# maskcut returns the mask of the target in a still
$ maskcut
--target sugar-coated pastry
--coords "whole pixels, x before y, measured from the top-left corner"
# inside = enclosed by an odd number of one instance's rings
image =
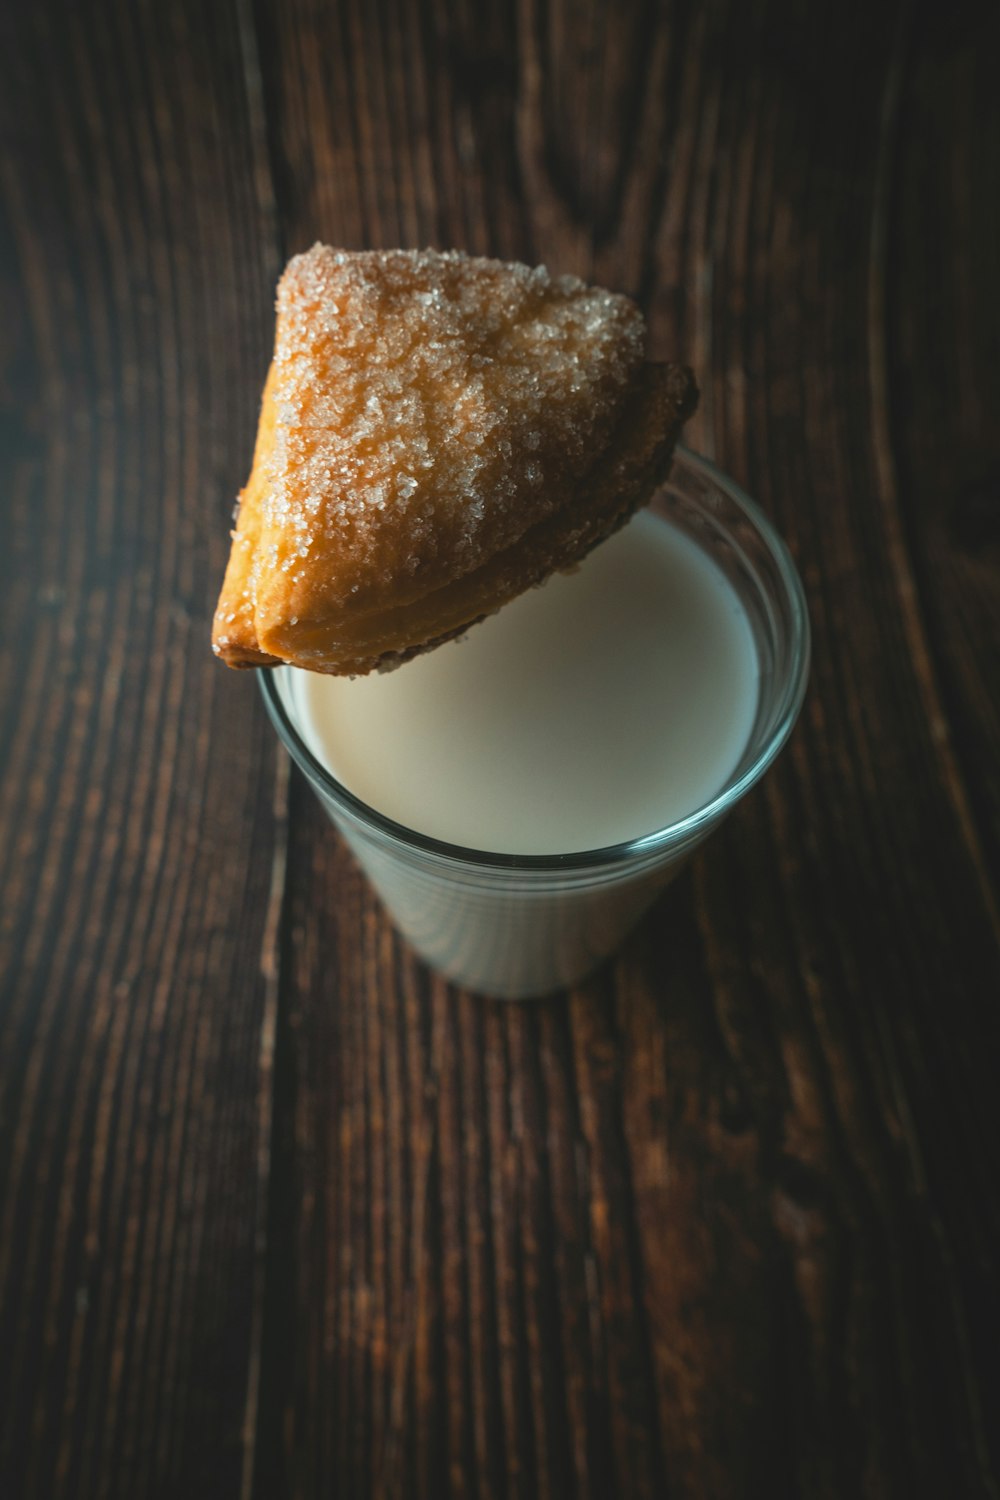
[[[244,491],[213,631],[213,650],[234,668],[290,662],[319,672],[359,674],[394,664],[456,635],[558,569],[572,566],[646,502],[666,471],[679,429],[697,401],[693,377],[679,366],[645,362],[643,316],[629,299],[527,266],[434,251],[342,252],[320,245],[292,260],[279,283],[274,357],[265,387],[252,471]]]

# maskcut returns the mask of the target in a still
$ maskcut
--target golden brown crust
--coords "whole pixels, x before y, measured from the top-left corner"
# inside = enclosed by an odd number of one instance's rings
[[[359,674],[396,665],[457,635],[555,571],[573,566],[647,500],[665,475],[678,432],[698,400],[693,376],[680,366],[649,364],[641,359],[641,317],[628,300],[495,262],[383,252],[351,257],[318,248],[291,265],[283,280],[275,357],[264,394],[252,472],[244,492],[212,636],[215,652],[234,668],[291,662],[322,672]],[[405,322],[418,298],[417,335],[396,359],[391,337],[358,349],[377,316]],[[422,302],[434,298],[446,307],[437,343],[447,351],[440,369],[422,354],[428,328]],[[367,354],[369,375],[359,383],[355,371]],[[364,402],[377,407],[374,422],[364,415]]]
[[[239,497],[235,529],[231,532],[232,545],[213,626],[213,651],[233,668],[247,668],[277,664],[277,659],[260,650],[256,630],[253,570],[259,538],[268,458],[273,449],[275,432],[274,369],[272,364],[265,385],[250,477]]]

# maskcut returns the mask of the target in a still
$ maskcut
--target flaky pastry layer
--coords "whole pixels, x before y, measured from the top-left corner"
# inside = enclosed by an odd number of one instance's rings
[[[526,267],[438,252],[337,252],[318,246],[292,261],[280,283],[275,354],[265,387],[252,470],[243,493],[213,631],[213,649],[232,667],[254,667],[289,662],[320,672],[359,674],[394,665],[457,635],[558,569],[570,568],[646,501],[665,475],[680,427],[697,400],[689,371],[643,360],[643,318],[628,299]]]

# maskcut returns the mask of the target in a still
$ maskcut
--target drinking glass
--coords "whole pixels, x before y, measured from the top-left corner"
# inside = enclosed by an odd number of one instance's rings
[[[766,772],[789,736],[801,706],[808,676],[809,630],[803,587],[787,549],[767,518],[741,488],[702,457],[679,447],[668,479],[652,499],[651,509],[693,539],[722,571],[746,612],[754,636],[758,670],[757,709],[750,736],[734,769],[710,799],[684,817],[611,847],[580,852],[522,856],[472,849],[443,842],[396,823],[352,794],[310,751],[298,729],[290,667],[258,672],[267,711],[281,740],[352,851],[402,933],[427,963],[455,982],[487,996],[504,999],[538,998],[582,980],[614,949],[696,849]]]

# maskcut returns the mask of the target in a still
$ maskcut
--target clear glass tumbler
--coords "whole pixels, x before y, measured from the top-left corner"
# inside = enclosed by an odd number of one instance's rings
[[[567,854],[516,856],[453,846],[397,824],[354,796],[314,757],[298,732],[287,667],[258,673],[267,710],[278,735],[354,853],[402,933],[427,962],[453,981],[488,996],[506,999],[541,997],[583,979],[614,949],[688,857],[767,770],[791,732],[805,693],[809,659],[809,629],[803,587],[786,547],[762,512],[734,482],[704,459],[680,447],[669,478],[652,500],[652,509],[694,539],[720,567],[742,603],[753,630],[760,670],[756,721],[739,762],[711,799],[682,819],[616,846]]]

